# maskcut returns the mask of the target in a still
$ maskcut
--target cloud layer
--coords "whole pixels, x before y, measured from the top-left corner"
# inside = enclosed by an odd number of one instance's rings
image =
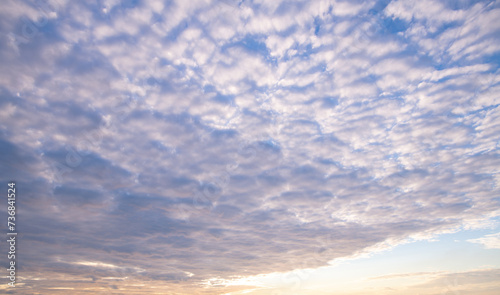
[[[0,145],[3,183],[15,179],[19,188],[19,229],[23,287],[45,294],[65,294],[62,288],[116,290],[138,294],[162,287],[173,292],[219,294],[222,287],[207,281],[322,266],[332,259],[351,256],[364,251],[445,232],[488,225],[499,214],[500,80],[498,69],[500,7],[496,1],[238,1],[104,1],[87,2],[59,1],[7,1],[0,17],[0,60],[5,71],[0,72]]]

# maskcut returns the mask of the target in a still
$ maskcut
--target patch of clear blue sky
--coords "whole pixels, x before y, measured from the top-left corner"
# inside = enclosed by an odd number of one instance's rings
[[[481,244],[468,242],[467,240],[480,238],[500,231],[500,226],[495,228],[474,230],[465,230],[454,233],[441,235],[432,240],[426,240],[418,241],[398,246],[391,250],[378,253],[370,257],[353,260],[342,263],[342,270],[352,267],[356,269],[363,269],[378,272],[382,275],[388,273],[422,272],[423,271],[443,271],[458,272],[489,267],[500,267],[500,249],[487,249]],[[380,265],[385,265],[381,269]]]
[[[474,231],[463,231],[452,234],[446,234],[438,237],[436,241],[419,241],[412,243],[399,246],[395,248],[390,252],[377,254],[371,258],[368,258],[366,262],[379,266],[384,264],[384,272],[391,269],[395,272],[443,271],[457,272],[488,267],[500,267],[500,249],[486,249],[483,245],[469,242],[466,240],[482,237],[487,234],[495,233],[490,230],[476,230]],[[360,260],[359,263],[363,263],[364,261]]]

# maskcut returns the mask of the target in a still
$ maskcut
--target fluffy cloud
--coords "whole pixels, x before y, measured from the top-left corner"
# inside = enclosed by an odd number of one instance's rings
[[[394,1],[386,5],[369,1],[295,1],[291,4],[277,1],[143,1],[103,1],[89,4],[67,1],[31,3],[10,1],[2,12],[0,59],[7,71],[0,72],[0,142],[3,182],[15,179],[21,192],[19,210],[24,286],[46,294],[65,293],[61,288],[99,288],[134,293],[141,284],[154,293],[154,286],[180,292],[220,293],[221,286],[203,286],[206,281],[325,265],[331,259],[349,256],[383,243],[392,243],[474,226],[498,215],[499,126],[498,122],[498,28],[493,20],[498,14],[498,5],[482,1],[452,6],[446,1],[414,4],[410,1]],[[473,241],[490,244],[491,236]],[[47,16],[37,22],[37,15]]]

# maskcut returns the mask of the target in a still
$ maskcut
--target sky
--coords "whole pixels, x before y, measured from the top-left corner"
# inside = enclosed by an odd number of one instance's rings
[[[8,181],[17,182],[17,287],[7,286],[8,242],[0,243],[2,274],[0,294],[77,294],[372,295],[499,295],[500,289],[500,1],[444,0],[345,1],[335,0],[192,0],[106,0],[84,1],[58,0],[4,0],[0,12],[0,182],[6,192]],[[7,201],[0,202],[1,230],[7,238]]]

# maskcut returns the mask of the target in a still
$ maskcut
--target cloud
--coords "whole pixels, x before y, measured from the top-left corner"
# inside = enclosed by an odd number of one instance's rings
[[[348,257],[384,243],[396,244],[414,238],[477,226],[498,216],[499,123],[498,82],[496,4],[483,1],[453,6],[447,1],[427,2],[390,1],[387,5],[373,1],[241,1],[102,1],[94,4],[69,1],[48,1],[48,13],[34,3],[10,1],[1,13],[0,61],[7,70],[0,73],[0,154],[3,183],[14,179],[19,183],[24,249],[20,259],[26,280],[23,288],[49,294],[57,287],[120,289],[136,292],[141,284],[181,292],[200,292],[204,281],[323,266],[333,259]],[[494,236],[473,240],[492,246]],[[35,22],[45,12],[47,22]],[[115,282],[102,277],[122,278]]]
[[[464,272],[443,274],[438,276],[438,277],[423,284],[415,285],[413,290],[421,292],[435,292],[439,295],[439,292],[461,292],[459,293],[473,292],[486,295],[493,294],[498,287],[498,284],[494,278],[498,275],[499,271],[498,269],[485,269],[481,270],[475,270]]]
[[[496,233],[498,234],[493,234],[487,235],[481,238],[466,240],[469,242],[473,243],[482,244],[485,248],[490,249],[500,249],[500,233]]]
[[[403,290],[409,294],[434,294],[457,293],[464,293],[473,292],[479,294],[491,295],[495,293],[498,287],[495,277],[499,271],[498,269],[481,269],[461,272],[428,272],[406,273],[387,275],[369,278],[368,281],[373,281],[373,285],[372,289],[383,292],[384,288],[389,288],[393,291],[399,291]],[[403,280],[411,283],[409,284],[404,284],[404,287],[400,287]],[[360,293],[352,292],[351,294],[362,294]]]

